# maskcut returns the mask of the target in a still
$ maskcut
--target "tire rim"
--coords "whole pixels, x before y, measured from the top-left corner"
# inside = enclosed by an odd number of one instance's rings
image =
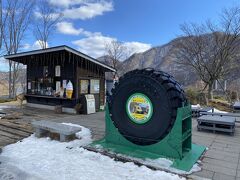
[[[143,124],[147,122],[151,119],[153,112],[153,106],[150,100],[145,94],[139,93],[133,93],[128,99],[126,105],[126,111],[128,116],[134,123],[139,124]]]

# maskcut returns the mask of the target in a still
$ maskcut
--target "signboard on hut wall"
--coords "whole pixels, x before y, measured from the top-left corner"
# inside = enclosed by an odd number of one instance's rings
[[[55,75],[56,77],[60,77],[61,75],[61,71],[60,67],[61,69],[60,65],[56,65],[58,66],[55,66]]]

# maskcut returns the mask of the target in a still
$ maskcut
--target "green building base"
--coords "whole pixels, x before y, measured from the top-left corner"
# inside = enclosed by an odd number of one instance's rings
[[[105,116],[106,126],[105,137],[101,140],[94,142],[89,146],[99,148],[99,145],[105,150],[137,158],[146,159],[146,158],[151,159],[165,158],[169,159],[173,161],[172,167],[185,171],[189,171],[192,167],[197,161],[205,150],[207,147],[194,144],[192,144],[192,130],[191,109],[191,105],[178,109],[177,117],[174,125],[172,129],[168,135],[158,143],[152,145],[142,146],[134,144],[129,141],[122,136],[114,125],[109,114],[108,108],[106,108],[106,112]]]

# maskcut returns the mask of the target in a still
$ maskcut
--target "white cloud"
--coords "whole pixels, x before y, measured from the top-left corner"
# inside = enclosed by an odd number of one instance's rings
[[[102,15],[106,12],[112,11],[114,10],[112,1],[110,0],[49,0],[48,2],[52,5],[56,6],[63,16],[63,18],[68,19],[79,19],[84,20],[93,18],[97,16]],[[38,10],[34,12],[35,17],[41,19],[42,15]],[[52,13],[51,15],[53,19],[55,19],[59,17],[59,13]]]
[[[73,25],[72,23],[68,22],[64,22],[66,21],[57,23],[56,28],[57,26],[57,30],[61,33],[71,35],[78,35],[82,33],[83,33],[84,30],[82,28],[76,29]]]
[[[38,11],[36,11],[35,10],[34,15],[36,18],[36,20],[38,20],[44,17],[44,16],[48,17],[46,18],[52,21],[56,20],[57,19],[63,15],[60,13],[52,13],[47,15],[47,16],[42,14]]]
[[[97,35],[95,35],[78,40],[72,42],[74,45],[78,46],[79,51],[80,51],[96,58],[101,56],[104,55],[105,51],[105,45],[116,39],[114,38],[103,36],[99,34]]]
[[[138,53],[143,52],[151,48],[151,44],[147,44],[139,42],[125,42],[124,45],[126,48],[127,49],[131,52],[133,53],[131,54],[135,53]]]
[[[31,47],[32,46],[28,43],[26,43],[22,45],[21,49],[27,51],[25,50],[29,50]]]
[[[75,28],[73,24],[70,22],[62,21],[64,22],[61,22],[57,23],[56,28],[57,26],[57,31],[63,34],[72,35],[83,35],[88,37],[93,36],[97,36],[102,34],[98,32],[91,33],[93,32],[91,32],[87,31],[82,28]]]
[[[78,7],[73,7],[65,9],[64,8],[63,14],[65,18],[74,19],[79,19],[83,20],[90,19],[96,16],[103,15],[104,11],[105,12],[113,11],[113,6],[112,2],[100,1],[98,2],[90,3],[86,3],[82,4]]]
[[[42,18],[42,14],[40,12],[36,11],[35,10],[34,15],[35,17],[39,19]]]
[[[92,36],[91,36],[74,41],[72,43],[77,46],[79,51],[80,51],[96,58],[97,58],[104,55],[106,50],[105,47],[105,46],[113,41],[117,41],[117,39],[112,37],[103,36],[102,34],[98,33],[92,33]],[[138,42],[123,42],[123,45],[127,48],[125,49],[129,52],[131,53],[128,55],[132,55],[134,53],[138,53],[143,52],[152,47],[150,46],[152,45]]]
[[[35,41],[32,47],[32,49],[42,49],[41,46],[41,44],[44,42],[40,40],[36,40],[38,41]],[[47,49],[49,47],[48,43],[46,43]]]
[[[73,5],[77,5],[88,1],[84,0],[49,0],[50,4],[54,5],[55,6],[64,7],[68,7]]]

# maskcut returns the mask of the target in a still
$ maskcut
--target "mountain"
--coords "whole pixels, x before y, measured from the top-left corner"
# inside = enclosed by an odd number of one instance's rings
[[[140,53],[136,53],[131,56],[123,62],[119,61],[118,62],[118,66],[119,74],[122,75],[127,72],[136,69],[148,68],[152,68],[160,70],[167,72],[175,77],[182,85],[186,86],[190,85],[194,83],[198,80],[197,75],[189,68],[183,67],[176,63],[176,60],[172,55],[175,50],[176,45],[175,47],[174,44],[179,40],[183,40],[179,38],[178,38],[165,45],[161,46],[154,47],[144,52]],[[109,58],[106,56],[104,56],[97,59],[110,65],[111,65],[111,61],[105,60]]]

